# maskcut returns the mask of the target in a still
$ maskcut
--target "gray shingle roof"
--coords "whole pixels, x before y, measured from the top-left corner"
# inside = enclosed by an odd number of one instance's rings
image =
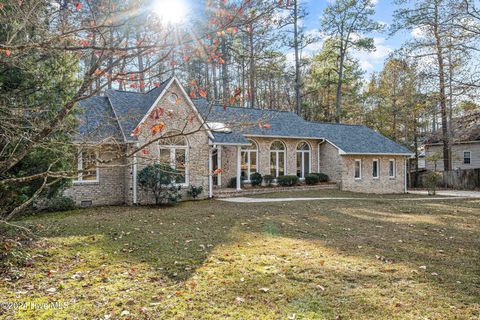
[[[317,139],[325,139],[346,153],[371,154],[411,154],[409,150],[365,126],[340,124],[308,122],[292,112],[256,109],[252,108],[225,107],[217,105],[211,105],[204,99],[192,99],[194,104],[206,122],[221,122],[231,125],[232,133],[218,132],[212,132],[216,144],[248,144],[247,136],[263,136]],[[93,127],[97,127],[98,137],[93,137],[99,140],[108,134],[123,138],[122,133],[128,141],[136,140],[129,135],[146,114],[158,97],[166,88],[171,79],[168,79],[158,87],[146,93],[140,93],[112,90],[106,91],[106,97],[93,97],[85,100],[81,103],[87,110],[87,115],[90,120],[89,131],[81,127],[80,134],[82,135],[94,133]],[[111,119],[117,118],[118,122],[112,121],[105,121],[104,117]],[[100,130],[101,126],[106,127]]]
[[[122,143],[124,139],[117,121],[107,98],[105,97],[94,96],[79,102],[76,107],[78,126],[77,131],[74,136],[74,140],[82,142],[96,143],[109,138],[112,138]]]
[[[292,112],[244,108],[226,107],[215,105],[209,105],[205,99],[193,99],[194,104],[207,122],[223,122],[232,125],[232,134],[221,133],[221,143],[244,143],[245,139],[244,135],[289,137],[319,139],[326,139],[346,153],[356,153],[363,154],[368,153],[381,154],[410,154],[411,151],[371,129],[362,125],[354,125],[312,122],[307,121]],[[216,143],[218,134],[214,133]],[[265,128],[265,124],[269,124],[269,128]]]

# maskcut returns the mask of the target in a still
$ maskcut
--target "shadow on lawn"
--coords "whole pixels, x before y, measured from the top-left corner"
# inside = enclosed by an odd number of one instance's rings
[[[472,206],[465,202],[455,204],[455,213],[450,206],[441,207],[427,204],[418,206],[414,203],[381,201],[369,202],[344,201],[340,203],[330,202],[299,202],[271,204],[238,204],[215,201],[184,202],[177,206],[165,209],[141,207],[107,207],[81,210],[74,214],[42,215],[41,220],[45,227],[40,235],[59,242],[61,251],[73,255],[86,253],[94,260],[96,255],[106,255],[102,259],[115,262],[131,264],[144,263],[154,268],[159,275],[177,283],[187,280],[215,254],[219,260],[226,259],[214,251],[223,247],[243,245],[249,241],[244,234],[257,235],[259,239],[270,239],[274,245],[276,237],[298,240],[319,250],[328,249],[351,260],[374,262],[379,265],[406,267],[411,273],[407,280],[424,283],[448,296],[464,302],[478,302],[480,280],[478,271],[479,255],[479,216],[472,213]],[[379,280],[387,282],[395,278],[388,274],[379,272],[375,275],[350,274],[343,269],[328,275],[332,282],[338,281],[340,286],[350,284],[361,287],[375,286]],[[293,274],[287,279],[300,288],[309,284]],[[355,304],[378,311],[379,306],[370,306],[358,296],[352,298]],[[290,297],[291,303],[303,305],[297,293]],[[330,309],[337,302],[331,301],[329,306],[320,304],[309,307]],[[229,287],[228,296],[235,294],[237,284]],[[308,272],[320,272],[321,268],[312,267]],[[36,224],[39,219],[33,218],[26,224]],[[309,295],[322,295],[313,289]],[[418,268],[426,265],[426,270]],[[273,248],[271,254],[277,254]],[[335,296],[335,291],[328,294]],[[285,255],[293,254],[287,251]]]

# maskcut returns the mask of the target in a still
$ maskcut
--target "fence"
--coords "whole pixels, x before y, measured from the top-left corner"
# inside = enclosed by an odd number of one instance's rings
[[[455,170],[438,173],[441,175],[441,179],[439,179],[438,187],[455,189],[464,190],[471,190],[480,189],[480,169],[459,169]],[[425,175],[428,174],[428,171],[424,171],[419,173],[418,179],[418,183],[416,186],[414,185],[415,177],[415,173],[411,173],[409,179],[409,187],[425,187],[424,183]]]
[[[470,190],[480,188],[480,169],[457,169],[459,170],[447,171],[443,172],[443,177],[442,186],[448,188]]]

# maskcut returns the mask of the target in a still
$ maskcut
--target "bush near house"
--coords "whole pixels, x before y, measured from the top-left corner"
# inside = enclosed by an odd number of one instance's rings
[[[273,175],[266,175],[264,176],[263,177],[263,182],[264,182],[266,186],[271,186],[271,185],[275,178]]]
[[[75,209],[75,202],[72,198],[64,196],[57,196],[46,201],[45,208],[44,210],[49,212],[62,211],[66,211]]]
[[[319,178],[319,182],[328,182],[329,180],[329,179],[328,175],[327,175],[323,173],[316,173],[316,174]]]
[[[195,186],[191,185],[188,190],[187,192],[188,196],[189,194],[195,201],[199,195],[203,192],[203,187],[201,186]]]
[[[319,183],[320,181],[320,179],[318,175],[316,174],[307,174],[305,177],[305,183],[308,185],[314,185]]]
[[[279,176],[277,179],[277,183],[281,186],[293,186],[298,184],[299,180],[299,178],[295,175],[288,175],[284,176]]]
[[[155,197],[155,202],[157,205],[162,204],[174,204],[181,200],[182,196],[180,193],[181,187],[174,184],[175,178],[178,174],[176,170],[165,164],[155,164],[143,168],[138,174],[138,184],[145,190],[153,193]]]
[[[257,186],[261,185],[263,178],[261,174],[257,172],[256,172],[252,174],[250,178],[251,184],[253,186]]]
[[[424,183],[428,190],[428,194],[431,195],[435,195],[436,193],[437,186],[440,181],[440,176],[435,172],[429,172],[425,177]]]
[[[229,188],[236,188],[236,177],[231,177],[233,178],[230,178],[228,183],[227,186]],[[245,178],[243,177],[241,177],[241,182],[240,180],[241,186],[243,186]]]

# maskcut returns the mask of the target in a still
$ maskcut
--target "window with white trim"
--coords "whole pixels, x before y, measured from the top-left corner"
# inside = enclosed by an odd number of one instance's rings
[[[395,159],[390,159],[389,162],[389,168],[388,173],[389,171],[389,177],[391,178],[395,178],[396,176],[396,164]]]
[[[96,151],[90,149],[88,150],[81,150],[77,155],[77,179],[73,181],[76,183],[89,182],[99,182],[99,172],[97,164],[97,155]]]
[[[187,184],[187,173],[188,151],[188,144],[186,138],[182,135],[176,132],[167,132],[164,139],[159,139],[159,158],[160,164],[168,165],[176,171],[175,178],[175,183],[180,184]]]
[[[274,178],[285,175],[286,161],[286,155],[285,157],[286,148],[283,142],[279,141],[274,141],[270,147],[270,173]]]
[[[311,159],[311,150],[310,145],[306,142],[300,142],[297,147],[296,153],[297,157],[297,176],[302,179],[304,179],[306,175],[310,173]]]
[[[241,151],[241,177],[243,177],[245,181],[250,181],[253,173],[257,172],[258,162],[258,146],[256,142],[252,140],[248,141],[252,144],[248,146],[242,146]]]
[[[463,164],[471,164],[471,152],[469,151],[464,151],[463,154]]]
[[[372,177],[375,178],[379,178],[380,170],[379,160],[378,159],[374,159],[372,163]]]
[[[356,159],[355,161],[354,168],[354,178],[357,179],[361,179],[362,177],[362,161],[360,159]]]

